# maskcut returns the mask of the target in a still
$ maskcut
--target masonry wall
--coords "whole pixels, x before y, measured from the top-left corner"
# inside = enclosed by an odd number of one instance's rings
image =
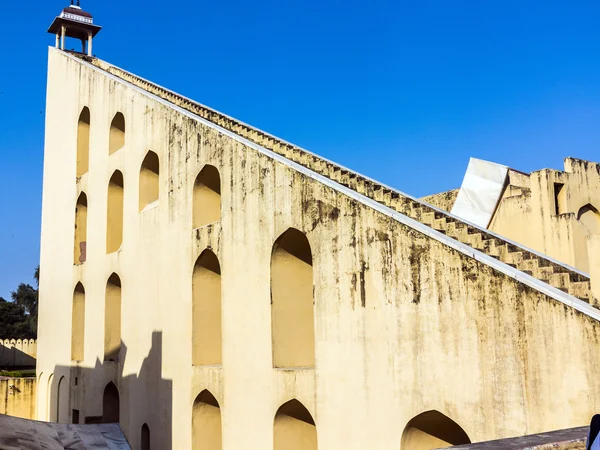
[[[517,195],[505,196],[501,200],[489,226],[492,231],[550,256],[585,272],[589,272],[589,256],[587,246],[587,236],[600,234],[600,164],[571,158],[565,158],[565,171],[546,169],[534,172],[529,176],[529,186]],[[513,189],[512,182],[507,187],[505,193]]]
[[[4,414],[27,419],[34,419],[36,406],[36,378],[5,378],[0,380],[0,414]]]
[[[37,344],[35,340],[19,339],[6,339],[4,340],[0,340],[0,367],[18,367],[35,366],[36,364]]]
[[[118,388],[121,426],[133,449],[141,448],[141,426],[148,424],[153,449],[192,449],[192,417],[205,415],[221,426],[209,433],[211,442],[222,440],[223,450],[272,449],[276,411],[289,400],[297,399],[314,419],[319,449],[399,449],[404,428],[414,416],[434,409],[456,422],[473,442],[584,425],[600,406],[599,324],[595,320],[509,278],[262,153],[244,141],[192,119],[52,49],[49,60],[42,224],[38,376],[38,418],[70,422],[78,414],[80,422],[98,420],[103,416],[103,394],[111,381]],[[315,366],[273,368],[271,321],[271,260],[274,242],[291,227],[306,235],[312,251]],[[220,263],[222,364],[192,366],[192,280],[196,260],[206,248],[214,252]],[[216,167],[220,173],[221,220],[193,230],[192,224],[194,182],[206,163]],[[121,279],[121,348],[117,362],[104,361],[104,317],[106,282],[113,272]],[[123,244],[117,252],[106,254],[107,188],[114,170],[123,172]],[[139,167],[150,149],[159,156],[159,200],[139,212]],[[80,362],[71,362],[72,294],[80,281],[85,288],[84,359]],[[76,182],[77,121],[83,107],[90,107],[90,171]],[[73,266],[75,205],[81,191],[87,193],[87,229],[86,262]],[[109,155],[109,125],[118,111],[125,115],[125,146]],[[205,400],[196,408],[198,394]]]

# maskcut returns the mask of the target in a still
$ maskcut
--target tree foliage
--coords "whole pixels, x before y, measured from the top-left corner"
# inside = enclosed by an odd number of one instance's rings
[[[38,289],[24,283],[20,283],[16,290],[11,292],[12,302],[6,300],[0,297],[0,339],[35,339],[37,335],[38,295]],[[39,265],[35,270],[34,277],[39,288]]]

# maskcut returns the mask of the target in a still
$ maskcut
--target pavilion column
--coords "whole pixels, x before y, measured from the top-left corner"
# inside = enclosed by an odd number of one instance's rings
[[[55,48],[59,48],[60,36],[58,32],[56,35],[55,46]]]
[[[65,42],[66,27],[63,24],[61,27],[61,50],[64,50]]]
[[[86,39],[81,39],[82,48],[81,53],[84,54],[85,54],[86,50]]]
[[[90,32],[88,32],[88,49],[87,54],[88,56],[92,56],[92,33]]]

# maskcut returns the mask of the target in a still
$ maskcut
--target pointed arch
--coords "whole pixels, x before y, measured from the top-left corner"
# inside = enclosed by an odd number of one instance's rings
[[[71,359],[74,361],[83,361],[84,357],[85,322],[85,290],[81,282],[78,282],[74,290],[72,308],[72,322],[71,345]]]
[[[203,251],[195,263],[192,282],[192,320],[193,324],[192,333],[192,365],[214,365],[221,364],[222,358],[221,302],[221,270],[217,256],[209,249]]]
[[[317,450],[318,446],[317,439],[317,432],[314,420],[312,416],[302,403],[295,399],[292,399],[281,406],[277,411],[274,418],[274,431],[273,429],[274,450]]]
[[[46,417],[49,422],[56,422],[56,407],[57,397],[52,387],[54,376],[53,372],[49,376],[47,386],[47,394],[46,413]]]
[[[297,229],[290,228],[277,239],[273,246],[271,260],[271,304],[273,367],[291,367],[314,366],[315,362],[314,333],[314,311],[312,254],[309,242],[305,235]]]
[[[159,159],[157,154],[150,150],[147,153],[141,165],[139,177],[139,210],[140,212],[149,204],[158,200],[159,198]]]
[[[151,446],[150,445],[150,431],[148,425],[144,423],[141,428],[141,450],[150,450]]]
[[[118,361],[118,358],[121,345],[121,281],[119,277],[116,273],[112,273],[108,279],[106,284],[105,299],[104,355],[104,361]]]
[[[90,124],[90,111],[88,107],[84,106],[80,114],[78,122],[77,141],[77,154],[76,173],[76,177],[80,177],[89,170],[89,146]]]
[[[119,394],[118,390],[116,386],[113,382],[109,382],[105,387],[103,394],[103,408],[102,423],[119,423],[120,417],[120,403]]]
[[[193,405],[192,418],[192,450],[221,450],[222,444],[221,413],[219,403],[209,390],[203,390],[196,398]]]
[[[600,234],[600,214],[597,208],[596,208],[591,204],[589,203],[580,208],[577,214],[577,218],[584,226],[588,231],[590,235]]]
[[[193,228],[201,227],[211,223],[219,221],[221,216],[221,185],[220,176],[217,168],[211,165],[205,165],[197,177],[194,184],[193,199]]]
[[[121,246],[123,237],[123,229],[124,187],[123,174],[117,169],[111,177],[108,185],[107,204],[107,218],[106,241],[106,250],[107,254],[118,251]]]
[[[75,216],[74,259],[74,265],[83,264],[86,260],[87,226],[87,197],[85,193],[81,192],[76,203]]]
[[[125,120],[124,116],[121,112],[117,112],[113,118],[111,122],[110,128],[109,143],[109,155],[112,154],[122,148],[125,144]]]
[[[401,450],[428,450],[432,448],[439,448],[470,443],[471,442],[468,436],[460,426],[450,418],[436,410],[430,410],[416,416],[408,422],[403,432],[401,440]]]
[[[56,414],[56,419],[57,423],[68,423],[69,407],[69,387],[67,382],[65,376],[62,376],[58,383],[57,391]]]

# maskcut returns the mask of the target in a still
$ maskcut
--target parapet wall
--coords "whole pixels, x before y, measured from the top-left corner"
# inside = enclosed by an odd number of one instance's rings
[[[7,339],[5,340],[0,340],[0,367],[14,367],[35,366],[36,364],[37,350],[37,341],[33,339],[28,340],[26,339]]]

